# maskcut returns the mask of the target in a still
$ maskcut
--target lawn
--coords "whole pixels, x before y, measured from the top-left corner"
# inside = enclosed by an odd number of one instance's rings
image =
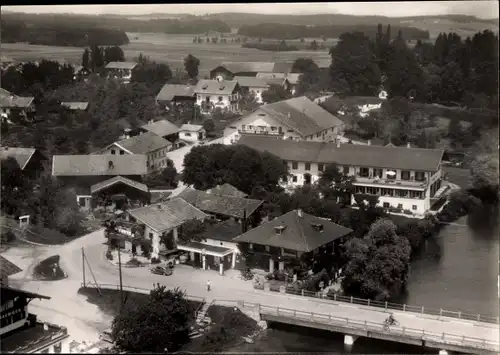
[[[200,77],[209,76],[209,71],[224,61],[292,61],[301,57],[309,57],[322,61],[331,59],[327,49],[320,51],[274,52],[262,51],[254,49],[242,48],[240,44],[229,43],[223,44],[192,44],[193,35],[170,35],[159,33],[128,33],[130,40],[128,45],[122,46],[127,60],[132,60],[142,53],[155,61],[169,64],[172,70],[184,70],[183,60],[189,53],[200,59]],[[2,55],[17,61],[25,61],[46,59],[64,61],[74,64],[80,64],[84,48],[32,45],[21,43],[2,43]],[[291,45],[296,41],[290,41]]]
[[[60,255],[54,255],[42,261],[35,266],[33,272],[33,277],[37,280],[51,281],[55,281],[67,278],[64,272],[59,266]]]

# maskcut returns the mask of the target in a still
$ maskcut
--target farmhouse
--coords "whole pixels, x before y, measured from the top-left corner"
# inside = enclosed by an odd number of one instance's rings
[[[210,79],[217,79],[232,80],[236,76],[244,76],[255,77],[259,73],[281,73],[283,74],[291,72],[293,63],[281,62],[223,62],[221,65],[215,68],[210,71]]]
[[[196,97],[196,104],[201,107],[202,113],[212,113],[217,107],[225,111],[236,112],[239,110],[239,102],[241,95],[241,89],[237,81],[233,80],[199,80],[194,90]]]
[[[35,110],[34,97],[21,97],[11,93],[4,89],[0,89],[0,110],[3,121],[4,120],[10,121],[10,119],[16,117],[26,120],[33,121],[35,114]]]
[[[191,143],[196,143],[202,141],[206,139],[206,131],[202,125],[196,125],[188,123],[189,124],[184,124],[180,127],[179,134],[179,139],[186,142]]]
[[[264,80],[255,77],[235,76],[234,78],[238,83],[242,89],[243,96],[244,95],[252,94],[255,98],[255,102],[262,103],[262,93],[270,87]]]
[[[148,132],[115,142],[104,148],[91,154],[108,155],[143,155],[147,156],[147,160],[148,172],[152,172],[160,170],[167,166],[167,160],[166,153],[172,149],[173,144],[160,136],[152,132]]]
[[[260,151],[267,151],[287,161],[292,177],[289,186],[299,186],[316,182],[327,164],[336,163],[344,174],[354,176],[355,193],[361,195],[374,195],[379,197],[379,206],[411,214],[423,215],[431,206],[431,200],[439,197],[447,187],[442,185],[442,175],[441,162],[444,151],[436,149],[425,149],[419,148],[364,145],[283,140],[253,135],[245,135],[240,139],[239,144],[243,144]],[[352,204],[355,196],[352,196]]]
[[[108,72],[108,77],[110,77],[121,80],[124,83],[129,83],[131,79],[132,75],[132,70],[139,64],[134,62],[109,62],[105,67]]]
[[[179,135],[180,129],[176,125],[165,119],[160,119],[158,120],[153,120],[149,123],[145,125],[141,126],[140,131],[144,133],[145,132],[149,132],[153,133],[162,138],[172,143],[172,149],[177,148],[179,141]]]
[[[24,175],[32,179],[37,179],[44,170],[44,162],[48,160],[38,149],[34,148],[29,148],[9,147],[3,146],[5,147],[0,147],[0,159],[5,159],[9,157],[15,158]]]
[[[338,136],[343,135],[344,129],[344,124],[341,120],[307,98],[307,97],[303,96],[270,104],[263,105],[251,113],[240,118],[232,122],[224,129],[224,137],[231,137],[232,142],[237,142],[240,137],[244,135],[265,135],[283,139],[317,141],[326,141],[333,140]]]
[[[194,92],[195,86],[187,85],[165,84],[160,91],[156,97],[156,101],[159,106],[168,110],[172,105],[180,103],[185,103],[194,104],[196,100]]]

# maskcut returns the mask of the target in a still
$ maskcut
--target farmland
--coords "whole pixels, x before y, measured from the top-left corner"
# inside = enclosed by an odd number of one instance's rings
[[[173,70],[177,69],[184,70],[183,59],[190,53],[200,59],[200,77],[208,76],[210,70],[222,62],[227,61],[292,61],[301,57],[308,57],[323,62],[331,60],[327,49],[335,43],[331,39],[325,44],[326,49],[315,51],[279,52],[270,52],[247,48],[241,48],[241,44],[231,43],[207,43],[193,44],[193,35],[170,35],[158,33],[126,33],[130,39],[130,44],[122,46],[127,60],[133,60],[141,53],[158,62],[169,64]],[[43,59],[65,61],[72,64],[80,64],[83,51],[81,47],[65,47],[32,45],[21,43],[2,43],[2,55],[16,61],[31,61]],[[300,41],[286,41],[291,44],[296,45]],[[306,39],[306,43],[310,43],[314,39]],[[323,40],[315,39],[319,42]]]

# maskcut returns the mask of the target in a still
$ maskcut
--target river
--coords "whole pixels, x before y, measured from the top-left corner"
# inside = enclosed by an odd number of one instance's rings
[[[498,316],[498,308],[499,304],[497,286],[498,279],[499,241],[495,231],[486,236],[475,233],[466,226],[466,217],[454,222],[465,226],[450,225],[443,228],[434,242],[427,243],[424,250],[413,262],[407,286],[407,292],[399,297],[399,302],[437,309],[441,308],[449,310]],[[254,352],[344,352],[343,334],[315,330],[281,325],[275,325],[256,338],[254,344],[245,344],[231,351]],[[423,353],[436,353],[436,350],[364,338],[358,338],[350,351],[355,354],[366,353],[372,354]]]

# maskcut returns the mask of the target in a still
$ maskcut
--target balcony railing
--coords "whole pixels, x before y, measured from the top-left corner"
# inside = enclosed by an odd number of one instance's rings
[[[251,134],[264,135],[283,136],[284,134],[283,132],[275,131],[264,129],[238,129],[238,132],[241,134]]]
[[[422,181],[410,180],[402,180],[385,178],[375,177],[362,177],[357,174],[355,184],[366,184],[387,185],[397,187],[416,187],[425,188],[427,185],[427,180]]]

